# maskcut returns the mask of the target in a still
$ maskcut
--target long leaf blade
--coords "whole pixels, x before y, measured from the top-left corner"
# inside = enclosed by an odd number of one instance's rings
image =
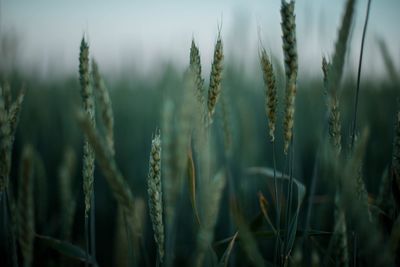
[[[86,252],[81,248],[76,245],[70,243],[65,241],[60,240],[50,237],[36,234],[36,238],[37,238],[45,244],[50,247],[62,254],[68,257],[72,258],[85,262],[87,261]],[[89,263],[93,262],[89,256],[89,260],[88,263]]]

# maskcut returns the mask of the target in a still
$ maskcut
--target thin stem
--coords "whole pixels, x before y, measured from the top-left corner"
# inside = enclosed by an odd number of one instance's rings
[[[92,261],[95,266],[97,266],[96,253],[96,241],[95,237],[96,233],[95,228],[95,194],[94,190],[93,190],[91,202],[90,219],[90,241],[91,255]]]
[[[285,247],[285,242],[282,242],[282,244],[280,244],[279,251],[279,265],[283,267],[284,255],[282,255],[282,251],[284,251]],[[281,176],[282,181],[285,175],[285,172],[288,161],[288,157],[286,154],[284,161],[283,167],[281,175]],[[280,183],[280,188],[279,192],[280,198],[280,202],[282,205],[283,201],[283,183]],[[280,229],[279,227],[279,231],[280,233]],[[287,209],[287,204],[286,207]],[[286,217],[285,220],[286,222]]]
[[[124,224],[126,237],[128,241],[128,266],[133,266],[133,259],[134,261],[133,252],[133,244],[132,239],[133,237],[131,232],[129,226],[126,215],[125,211],[122,212],[123,216]]]
[[[279,229],[280,227],[280,211],[278,195],[278,189],[276,171],[276,160],[275,147],[275,143],[276,142],[272,141],[273,159],[273,163],[274,187],[275,193],[274,191],[275,197],[276,207],[276,217],[277,215],[276,222],[276,228]]]
[[[280,209],[279,204],[278,189],[276,171],[276,160],[275,147],[275,143],[276,142],[272,141],[273,161],[274,180],[275,198],[276,206],[275,204],[276,214],[276,224],[275,228],[277,229],[276,235],[275,248],[274,263],[276,263],[276,258],[279,251],[280,241]]]
[[[286,193],[286,197],[285,216],[285,233],[286,233],[283,244],[283,250],[281,253],[282,257],[282,263],[284,267],[286,264],[286,255],[288,240],[288,230],[290,226],[289,225],[289,221],[290,213],[289,215],[290,197],[290,177],[291,153],[290,153],[286,155],[286,156],[288,164],[287,167],[288,169],[284,171],[289,177],[289,181],[287,184]]]
[[[11,222],[10,224],[11,214],[10,200],[9,196],[8,189],[7,187],[4,192],[4,200],[3,198],[4,204],[4,210],[5,214],[4,219],[4,224],[6,232],[4,233],[7,233],[7,224],[8,226],[10,235],[9,239],[10,238],[8,242],[11,243],[12,257],[12,263],[14,267],[18,267],[18,260],[16,244],[16,239],[14,235],[15,233]]]
[[[172,266],[173,264],[173,258],[172,254],[175,241],[174,234],[173,236],[174,230],[175,218],[176,210],[174,210],[173,214],[173,218],[171,219],[171,223],[168,225],[167,226],[166,251],[167,252],[165,256],[166,264],[166,266]]]
[[[230,156],[228,156],[227,155],[225,164],[226,166],[226,171],[228,186],[228,197],[229,201],[234,198],[235,194],[236,196],[235,189],[232,173],[231,171]],[[233,220],[229,220],[229,232],[235,232],[235,227],[232,221]],[[234,265],[235,260],[234,255],[231,255],[230,260],[230,262]]]
[[[360,84],[361,74],[363,55],[366,33],[369,17],[370,10],[371,0],[368,0],[368,2],[365,20],[362,37],[360,53],[358,70],[357,81],[356,93],[355,98],[354,113],[352,129],[351,143],[351,147],[355,146],[354,145],[356,128],[357,115]]]
[[[363,31],[362,40],[361,45],[359,62],[357,80],[357,85],[355,99],[354,113],[352,130],[351,143],[351,147],[353,148],[354,147],[357,118],[358,102],[360,86],[361,72],[363,56],[363,55],[366,33],[369,17],[371,2],[371,0],[368,0],[368,1],[365,20]],[[354,266],[356,266],[357,260],[357,233],[353,232],[354,238]]]
[[[288,199],[286,207],[285,229],[286,233],[284,245],[283,266],[288,266],[289,256],[288,252],[290,251],[288,245],[289,241],[290,219],[291,209],[292,203],[293,173],[294,152],[293,143],[293,135],[292,138],[290,142],[290,150],[288,155],[285,156],[289,158],[288,171],[289,181],[287,189]]]
[[[318,149],[314,164],[313,171],[312,179],[310,188],[308,205],[307,210],[306,217],[305,230],[305,234],[306,234],[310,225],[311,216],[312,204],[312,199],[314,196],[316,188],[317,182],[317,175],[318,171],[317,160],[319,158],[320,150]]]
[[[353,234],[353,266],[357,266],[357,235],[354,231]]]
[[[319,159],[320,152],[320,148],[318,146],[318,148],[315,159],[314,160],[314,164],[312,178],[309,193],[308,200],[308,204],[306,214],[306,219],[305,223],[304,234],[302,238],[303,251],[310,251],[311,247],[311,243],[307,242],[308,238],[308,232],[310,228],[312,210],[313,206],[313,200],[315,193],[317,185],[317,176],[319,171],[318,168],[318,163],[317,159]],[[311,262],[309,257],[307,257],[305,262],[306,266],[310,266]],[[325,266],[327,265],[322,265]]]
[[[293,137],[292,140],[291,149],[290,166],[289,164],[290,172],[289,171],[290,179],[290,196],[289,194],[290,199],[289,204],[290,202],[289,209],[289,214],[291,214],[292,210],[293,192],[293,178],[294,160],[294,152]]]
[[[142,251],[142,253],[144,260],[145,263],[144,266],[149,267],[150,265],[148,255],[145,248],[145,244],[143,239],[144,238],[140,237],[140,244]]]
[[[87,215],[85,215],[84,226],[84,230],[86,249],[86,256],[85,267],[88,267],[89,265],[89,221],[89,216]]]
[[[288,194],[288,198],[286,210],[286,227],[285,246],[285,259],[286,259],[288,255],[286,255],[286,252],[287,254],[289,248],[287,247],[289,239],[290,222],[290,218],[292,202],[293,175],[292,170],[293,172],[293,136],[291,140],[289,159],[289,163],[288,168],[289,168],[288,173],[289,177],[288,190],[287,189]]]

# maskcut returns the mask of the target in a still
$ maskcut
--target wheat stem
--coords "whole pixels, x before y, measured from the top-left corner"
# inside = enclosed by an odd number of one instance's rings
[[[361,73],[363,57],[364,47],[366,35],[366,32],[369,19],[371,0],[368,0],[368,2],[365,20],[363,31],[362,38],[360,53],[358,70],[357,79],[357,83],[355,99],[352,128],[351,145],[353,148],[355,139],[357,122],[357,116],[359,97],[360,85],[361,77]]]
[[[23,258],[23,262],[25,267],[31,266],[32,261],[33,257],[33,247],[35,227],[34,220],[33,176],[34,167],[33,164],[33,150],[31,146],[27,145],[25,147],[22,155],[20,171],[20,177],[18,195],[18,226],[19,241]]]

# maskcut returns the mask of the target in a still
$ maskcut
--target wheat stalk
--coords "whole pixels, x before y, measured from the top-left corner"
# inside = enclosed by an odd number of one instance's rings
[[[335,49],[333,58],[328,76],[329,83],[328,90],[327,90],[329,94],[338,90],[338,85],[340,84],[343,73],[344,64],[347,46],[349,38],[350,29],[352,24],[354,14],[354,10],[355,0],[348,0],[346,4],[345,13],[343,17],[342,21],[338,35],[338,38],[335,44]]]
[[[376,201],[377,206],[383,211],[391,217],[393,217],[394,208],[394,202],[392,194],[392,185],[388,170],[389,169],[385,169],[385,171],[383,172],[380,184],[379,191]]]
[[[393,266],[392,261],[393,259],[389,252],[387,243],[384,243],[380,232],[375,222],[370,220],[369,215],[366,209],[366,203],[359,198],[355,193],[357,189],[357,181],[355,178],[359,171],[359,167],[365,154],[368,135],[368,131],[364,130],[360,138],[360,141],[356,143],[350,156],[346,161],[339,161],[336,167],[338,173],[340,173],[340,180],[342,184],[342,193],[340,201],[341,206],[345,209],[346,214],[352,222],[352,226],[357,229],[357,233],[359,248],[359,254],[364,253],[368,253],[368,261],[370,266]],[[374,250],[374,253],[369,253]]]
[[[392,159],[392,172],[394,177],[393,180],[393,186],[397,186],[397,190],[400,191],[400,111],[397,111],[395,125],[393,146]]]
[[[1,88],[0,92],[1,91],[2,98],[4,102],[5,109],[8,110],[12,102],[12,97],[10,84],[6,81],[2,84],[4,85],[0,87]]]
[[[328,120],[329,126],[329,133],[331,138],[331,142],[339,154],[341,150],[341,129],[340,118],[338,88],[342,77],[345,57],[348,40],[353,17],[355,0],[348,0],[346,6],[345,13],[343,17],[341,26],[338,35],[338,40],[336,41],[334,54],[332,63],[328,63],[326,59],[323,57],[322,70],[323,68],[325,88],[328,94],[328,100],[329,116]]]
[[[334,234],[332,238],[333,245],[338,265],[345,267],[349,265],[348,244],[347,234],[346,215],[344,210],[340,203],[341,196],[342,192],[340,179],[336,185],[334,219],[335,219]],[[337,92],[333,90],[328,97],[328,107],[329,111],[328,124],[329,139],[332,147],[335,152],[335,160],[338,160],[342,150],[341,141],[341,125],[339,103]],[[322,62],[322,67],[325,92],[328,93],[329,73],[331,66],[324,56]]]
[[[164,252],[164,234],[163,211],[162,191],[161,176],[161,143],[160,134],[157,132],[152,141],[149,164],[148,185],[149,211],[154,233],[154,237],[158,248],[158,254],[160,262],[163,262]]]
[[[18,124],[23,102],[25,95],[25,89],[22,89],[18,95],[17,99],[10,105],[8,113],[9,113],[9,120],[11,131],[12,139],[12,143],[13,143],[16,130]]]
[[[329,126],[329,130],[330,140],[332,145],[336,150],[337,154],[340,154],[341,150],[341,129],[340,114],[339,105],[337,97],[335,97],[331,99],[330,104],[330,112],[328,122]]]
[[[392,165],[396,172],[400,173],[400,111],[398,111],[396,115],[395,130],[393,147],[392,164]]]
[[[116,217],[116,225],[114,235],[114,249],[113,247],[114,255],[114,266],[125,267],[129,266],[129,233],[127,227],[125,217],[122,208],[118,206]]]
[[[216,44],[215,44],[213,61],[211,70],[207,104],[208,110],[208,124],[212,124],[212,117],[215,111],[216,104],[217,104],[221,89],[221,83],[223,67],[223,57],[224,59],[223,50],[223,46],[220,34],[219,32]]]
[[[100,102],[101,116],[105,127],[106,133],[106,141],[111,150],[113,154],[115,154],[114,141],[114,126],[113,111],[109,91],[106,86],[100,74],[97,62],[93,58],[92,63],[92,71],[94,83],[94,88],[96,89],[98,98]]]
[[[378,42],[379,47],[387,73],[388,73],[390,78],[394,83],[399,83],[398,72],[396,69],[395,65],[391,56],[389,52],[389,50],[384,40],[382,39],[381,38]]]
[[[236,208],[234,203],[233,208],[233,216],[238,228],[239,237],[244,251],[252,266],[259,267],[265,266],[265,262],[260,251],[258,247],[257,241],[254,236],[250,227],[245,221],[237,206]]]
[[[36,200],[35,203],[35,216],[37,225],[45,225],[47,218],[49,203],[49,187],[48,176],[47,176],[45,164],[42,157],[38,151],[34,149],[33,162],[35,167],[34,172],[35,172],[34,185],[34,192]]]
[[[330,138],[330,142],[336,153],[336,156],[339,157],[342,148],[341,141],[341,126],[339,104],[339,94],[338,90],[342,76],[347,45],[349,37],[350,28],[352,23],[354,10],[354,0],[348,0],[346,6],[345,13],[343,17],[335,47],[332,63],[329,63],[324,56],[322,63],[322,69],[324,76],[324,84],[325,90],[328,96],[328,129]],[[343,205],[336,204],[336,223],[335,230],[336,234],[335,239],[339,262],[340,266],[348,266],[347,236],[346,221],[346,216]],[[342,201],[343,196],[343,187],[339,180],[336,195],[336,202]],[[358,187],[360,186],[360,179],[357,179]]]
[[[196,88],[196,95],[199,102],[202,106],[205,102],[205,97],[204,80],[201,73],[202,71],[201,66],[200,53],[198,48],[195,43],[194,39],[192,39],[192,41],[190,51],[190,69],[194,78],[194,80]]]
[[[185,76],[183,94],[179,109],[176,109],[174,104],[169,98],[164,104],[162,115],[163,153],[163,160],[165,164],[163,169],[165,186],[165,201],[166,206],[165,210],[166,214],[167,236],[171,232],[172,226],[174,222],[176,201],[181,191],[184,180],[184,176],[186,173],[188,154],[188,150],[190,146],[191,134],[196,132],[193,128],[200,125],[203,125],[199,118],[201,115],[200,109],[196,109],[200,104],[196,99],[194,93],[194,84],[190,75]],[[175,115],[176,121],[173,120]]]
[[[140,240],[143,236],[145,229],[145,201],[141,198],[135,198],[134,201],[133,213],[132,216],[128,216],[120,206],[118,207],[116,220],[116,229],[114,243],[114,266],[138,266],[138,262],[140,262],[139,245]]]
[[[204,260],[205,254],[208,248],[213,240],[214,234],[214,229],[217,222],[219,210],[220,202],[225,185],[226,179],[224,173],[220,170],[215,176],[213,180],[205,181],[205,187],[202,193],[202,206],[204,209],[203,217],[201,220],[202,223],[197,236],[197,246],[196,251],[195,266],[199,267],[202,266]]]
[[[9,182],[9,178],[11,167],[12,149],[15,137],[16,130],[18,123],[25,94],[25,90],[21,90],[16,100],[11,104],[11,94],[7,93],[7,86],[2,88],[2,93],[0,99],[0,192],[3,192],[7,187]]]
[[[177,165],[174,159],[174,153],[175,151],[174,146],[175,142],[174,137],[174,129],[173,125],[174,107],[172,100],[168,99],[164,102],[162,113],[162,133],[163,137],[162,148],[163,152],[162,154],[163,168],[164,186],[166,194],[165,195],[165,202],[166,224],[168,228],[171,227],[173,221],[176,196],[179,189],[177,185]]]
[[[282,0],[281,13],[282,21],[281,26],[283,35],[282,35],[285,66],[286,80],[285,107],[284,124],[284,153],[287,154],[293,134],[296,89],[298,65],[297,55],[296,32],[294,9],[295,4],[293,0],[288,3],[284,0]]]
[[[277,103],[278,103],[275,77],[274,73],[273,66],[267,54],[266,50],[262,47],[260,61],[263,74],[265,88],[266,102],[266,112],[268,120],[269,130],[269,135],[272,143],[275,139],[275,129],[277,113]]]
[[[8,117],[8,113],[5,107],[3,99],[0,99],[0,134],[1,138],[0,147],[1,148],[0,153],[0,192],[3,192],[7,188],[11,162],[10,148],[11,138],[11,134]]]
[[[108,147],[103,141],[100,136],[96,131],[87,115],[83,112],[78,112],[77,117],[80,126],[86,134],[87,138],[94,150],[96,154],[97,159],[107,181],[112,190],[113,194],[117,201],[119,205],[123,208],[127,215],[131,214],[133,210],[133,198],[132,193],[126,181],[117,166],[114,158],[111,152]]]
[[[81,89],[81,94],[84,111],[88,114],[91,124],[95,126],[95,112],[93,92],[92,88],[90,84],[89,65],[89,47],[87,43],[83,37],[82,39],[80,48],[79,63],[79,74]],[[88,217],[88,213],[90,209],[91,205],[93,191],[94,173],[94,162],[95,158],[93,149],[90,145],[88,140],[86,136],[85,136],[83,152],[83,167],[82,171],[83,179],[83,188],[85,200],[85,217]]]
[[[335,235],[333,236],[334,248],[335,253],[338,265],[344,267],[349,265],[348,244],[347,233],[346,216],[345,212],[343,208],[340,204],[340,199],[341,195],[339,190],[337,190],[335,196],[335,212],[334,216],[335,220],[335,226],[334,231]]]
[[[338,92],[335,90],[327,91],[330,89],[328,88],[330,81],[330,76],[329,76],[331,68],[331,64],[327,61],[325,57],[323,57],[322,62],[322,66],[324,86],[325,92],[327,93],[328,97],[328,129],[330,140],[332,147],[335,148],[336,154],[339,155],[341,151],[342,147],[341,142],[341,125]]]
[[[230,117],[230,106],[228,105],[229,101],[227,93],[227,91],[224,91],[221,96],[221,108],[222,126],[224,137],[224,145],[225,155],[229,158],[232,154],[233,145],[232,136],[232,127]]]
[[[18,192],[18,203],[17,207],[18,211],[18,238],[24,262],[24,266],[31,266],[32,261],[33,257],[33,247],[35,227],[34,222],[34,209],[33,186],[33,174],[34,170],[33,161],[33,150],[31,146],[27,144],[24,148],[21,160],[20,173],[19,187]]]
[[[75,170],[76,161],[76,157],[74,151],[69,146],[65,151],[63,159],[62,164],[59,169],[58,178],[59,176],[59,186],[61,209],[63,212],[62,218],[63,217],[61,230],[63,239],[68,240],[70,239],[76,206],[76,200],[73,193],[73,181]]]

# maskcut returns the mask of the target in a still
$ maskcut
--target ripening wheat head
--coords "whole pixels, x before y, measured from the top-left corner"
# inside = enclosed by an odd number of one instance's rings
[[[205,102],[205,90],[203,84],[204,84],[204,80],[202,77],[202,71],[201,66],[200,53],[198,48],[195,43],[194,39],[193,39],[191,44],[190,53],[190,69],[192,73],[194,80],[196,88],[196,95],[199,102],[202,106]]]
[[[152,140],[152,145],[150,155],[149,163],[148,186],[149,210],[153,228],[155,241],[157,245],[158,250],[158,254],[160,262],[164,261],[163,260],[164,252],[164,234],[163,211],[162,191],[161,176],[161,140],[158,132]]]
[[[224,59],[223,50],[223,46],[220,34],[219,33],[215,46],[214,50],[214,54],[211,72],[210,76],[210,80],[208,94],[208,100],[207,104],[208,110],[208,120],[211,124],[213,113],[214,115],[216,104],[217,104],[221,89],[221,84],[223,65],[223,57]]]
[[[274,73],[273,66],[264,48],[261,51],[261,56],[260,61],[263,73],[264,83],[266,88],[265,92],[266,98],[266,113],[268,118],[269,132],[270,138],[272,142],[275,140],[275,129],[277,113],[277,102],[278,104],[275,77]]]
[[[282,20],[281,24],[282,32],[283,48],[285,65],[286,79],[285,110],[284,121],[284,151],[286,155],[289,148],[293,133],[296,87],[297,80],[298,62],[296,38],[296,27],[294,11],[295,4],[293,0],[289,2],[282,1],[281,12],[281,16]]]
[[[89,63],[89,47],[84,38],[82,38],[80,49],[79,62],[79,76],[81,88],[81,94],[83,106],[84,111],[88,114],[90,120],[93,125],[95,124],[95,112],[93,92],[92,87],[90,86]],[[94,172],[94,164],[95,158],[93,149],[90,145],[86,137],[85,137],[83,153],[83,168],[82,172],[83,178],[83,188],[85,200],[85,216],[87,216],[91,206],[91,201],[93,192]]]

